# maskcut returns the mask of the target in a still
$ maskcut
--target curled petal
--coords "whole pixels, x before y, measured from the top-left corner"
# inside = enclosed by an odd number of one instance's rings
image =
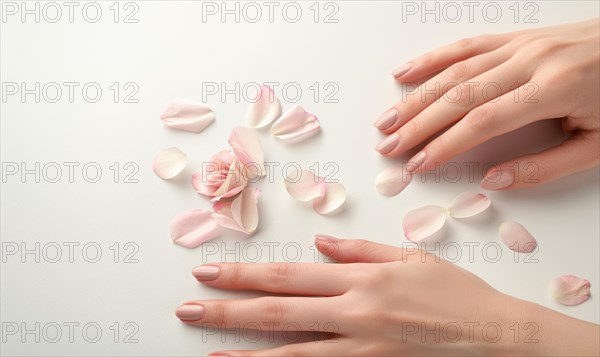
[[[447,216],[446,209],[442,207],[433,205],[428,205],[413,210],[407,213],[403,220],[402,226],[407,239],[413,242],[419,242],[431,236],[440,230],[444,226]]]
[[[258,198],[261,192],[261,190],[257,188],[246,188],[233,201],[227,202],[219,202],[213,206],[216,212],[213,216],[221,226],[248,234],[252,234],[256,231],[258,224]]]
[[[491,204],[490,199],[485,195],[481,193],[465,192],[455,198],[450,204],[448,208],[448,214],[454,218],[466,218],[474,216],[486,210]]]
[[[499,233],[502,240],[511,250],[522,253],[531,253],[537,246],[537,240],[529,233],[525,227],[518,223],[513,221],[504,221],[499,227]]]
[[[184,169],[186,165],[187,159],[186,155],[179,149],[175,147],[171,147],[162,150],[156,155],[154,160],[153,167],[155,174],[159,177],[163,179],[170,179],[178,175]]]
[[[269,124],[281,114],[281,106],[272,89],[268,86],[261,86],[254,101],[250,104],[247,115],[247,123],[250,127],[257,128],[261,128]]]
[[[302,202],[307,202],[319,197],[325,196],[326,187],[323,178],[314,175],[312,171],[308,170],[299,170],[301,171],[296,171],[294,175],[290,175],[285,178],[285,186],[288,193],[295,199]]]
[[[323,196],[315,198],[312,203],[314,210],[318,213],[324,215],[332,213],[342,206],[346,199],[346,193],[345,188],[342,184],[338,183],[326,183],[326,188],[325,193]]]
[[[225,179],[215,192],[210,196],[214,197],[210,201],[217,201],[221,199],[235,196],[245,188],[247,184],[247,174],[243,171],[243,167],[237,159],[234,159],[229,168],[227,175]],[[197,192],[201,193],[200,191]]]
[[[395,196],[405,189],[412,180],[412,174],[403,166],[393,166],[385,169],[376,177],[375,182],[376,189],[382,194],[386,196]]]
[[[318,133],[320,129],[320,124],[316,116],[307,112],[300,105],[295,105],[282,115],[271,127],[271,134],[281,140],[295,142],[299,142],[308,138]]]
[[[259,176],[264,176],[265,172],[264,163],[264,156],[262,146],[260,140],[256,134],[252,129],[243,127],[237,127],[232,130],[228,141],[238,159],[243,165],[243,171],[248,178],[252,179]]]
[[[204,210],[191,210],[177,216],[170,224],[170,231],[171,239],[177,244],[189,248],[194,248],[207,241],[216,238],[219,232],[219,226],[213,217],[211,212]]]
[[[160,118],[163,123],[168,126],[175,129],[198,133],[202,131],[215,120],[214,113],[209,107],[203,104],[191,101],[180,99],[175,99],[169,103],[161,115]]]
[[[578,305],[586,301],[590,296],[590,283],[588,280],[572,275],[565,275],[554,278],[550,283],[549,288],[551,294],[555,300],[564,305]]]

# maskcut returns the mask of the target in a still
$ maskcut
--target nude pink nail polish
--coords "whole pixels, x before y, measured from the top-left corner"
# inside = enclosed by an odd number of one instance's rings
[[[218,266],[210,265],[202,265],[194,268],[192,273],[197,280],[202,281],[209,281],[216,280],[219,276],[220,272],[220,268]]]
[[[498,190],[503,189],[510,186],[510,185],[514,184],[514,176],[510,170],[495,170],[495,171],[486,175],[480,184],[483,189],[490,190]]]
[[[204,308],[202,305],[194,304],[185,304],[180,306],[176,310],[176,315],[180,320],[187,321],[196,321],[201,319],[204,314]]]
[[[380,130],[385,130],[392,127],[397,122],[398,118],[398,112],[396,108],[390,108],[381,115],[377,120],[374,125]]]
[[[392,70],[392,75],[396,78],[402,77],[404,75],[409,72],[412,67],[412,62],[409,62],[397,68],[393,71]]]
[[[395,149],[399,142],[399,138],[398,134],[394,133],[393,133],[377,145],[375,149],[380,153],[384,155],[389,153]]]
[[[339,242],[340,240],[341,239],[332,236],[326,235],[317,234],[316,236],[315,234],[315,241],[318,243],[330,244]]]

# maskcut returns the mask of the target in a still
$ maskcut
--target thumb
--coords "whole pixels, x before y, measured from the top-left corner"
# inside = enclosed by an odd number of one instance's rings
[[[562,177],[589,169],[598,166],[600,159],[600,131],[581,132],[574,135],[559,145],[535,154],[526,155],[496,166],[488,171],[481,183],[481,188],[489,190],[507,190],[521,188],[529,188],[553,181]]]
[[[356,263],[360,262],[369,263],[381,263],[402,260],[405,254],[404,249],[376,243],[370,241],[359,239],[341,239],[324,235],[315,235],[315,244],[317,248],[321,253],[330,258],[342,263]]]

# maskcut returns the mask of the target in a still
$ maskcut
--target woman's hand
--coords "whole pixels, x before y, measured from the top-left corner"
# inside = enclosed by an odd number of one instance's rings
[[[454,355],[598,355],[598,326],[568,317],[539,306],[502,294],[466,270],[419,250],[405,250],[361,240],[343,240],[322,236],[316,238],[316,246],[324,254],[344,264],[281,263],[263,264],[224,263],[204,265],[195,268],[192,273],[203,284],[220,289],[247,289],[290,295],[238,300],[189,301],[176,310],[177,316],[187,324],[206,327],[259,329],[272,332],[294,326],[306,331],[336,332],[328,341],[303,342],[260,351],[223,351],[210,356],[341,356]]]
[[[578,23],[496,35],[487,35],[464,39],[421,56],[395,70],[392,74],[400,82],[423,82],[420,86],[388,110],[375,122],[375,126],[387,136],[375,148],[383,155],[391,157],[399,155],[420,144],[444,129],[450,128],[428,144],[410,160],[409,170],[417,172],[433,168],[492,138],[543,119],[562,118],[563,128],[572,135],[562,144],[539,153],[525,155],[499,165],[486,174],[481,184],[483,189],[498,190],[529,187],[597,166],[600,159],[600,32],[598,19]],[[514,173],[531,171],[531,164],[537,165],[537,180],[522,180]],[[425,79],[437,73],[432,79]]]

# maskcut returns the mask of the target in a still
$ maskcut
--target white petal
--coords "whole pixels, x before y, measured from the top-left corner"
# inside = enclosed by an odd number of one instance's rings
[[[237,157],[243,165],[243,172],[248,180],[256,177],[265,175],[264,160],[264,156],[261,142],[253,129],[242,127],[235,127],[231,133],[228,141],[234,152]]]
[[[302,202],[307,202],[324,195],[326,190],[326,185],[321,177],[315,176],[311,170],[301,170],[297,171],[293,174],[289,174],[285,179],[285,186],[288,193],[295,199]]]
[[[454,218],[465,218],[474,216],[486,210],[491,204],[491,202],[487,196],[481,193],[465,192],[455,198],[450,204],[448,208],[448,214]]]
[[[160,117],[161,121],[168,126],[175,129],[198,133],[202,131],[214,121],[214,113],[209,107],[203,104],[182,99],[175,99],[169,103]]]
[[[418,208],[407,213],[403,220],[402,226],[407,239],[414,242],[419,242],[431,236],[440,230],[444,226],[447,216],[446,209],[439,206],[430,205]]]
[[[231,212],[234,220],[242,229],[245,233],[250,234],[254,233],[257,228],[259,219],[258,214],[258,198],[261,192],[260,188],[247,188],[242,191],[240,195],[234,199],[231,205]]]
[[[170,229],[171,239],[177,244],[189,248],[194,248],[207,241],[217,237],[219,232],[219,227],[216,220],[212,218],[212,213],[205,210],[191,210],[176,217],[170,224]]]
[[[532,252],[537,246],[537,241],[527,230],[523,225],[513,221],[504,221],[499,227],[499,233],[502,240],[508,247],[510,249],[517,252],[526,253]]]
[[[293,142],[300,142],[318,133],[320,129],[320,124],[316,116],[307,112],[300,105],[295,105],[287,111],[275,122],[271,128],[271,134],[281,140]]]
[[[554,278],[550,283],[549,288],[551,294],[555,300],[564,305],[578,305],[589,299],[590,295],[590,283],[588,280],[572,275],[565,275]]]
[[[272,89],[268,86],[260,86],[260,89],[254,102],[250,104],[247,115],[247,123],[250,127],[257,128],[261,128],[269,124],[281,114],[281,106]]]
[[[154,160],[153,167],[155,174],[159,177],[163,179],[170,179],[178,175],[184,169],[186,165],[187,159],[186,155],[179,149],[175,147],[171,147],[162,150],[156,155]]]
[[[407,170],[405,166],[393,166],[385,169],[376,177],[375,184],[377,191],[386,196],[394,196],[398,194],[406,188],[412,179],[412,174]]]
[[[326,188],[325,193],[322,197],[318,197],[313,200],[313,209],[318,213],[324,215],[332,213],[342,206],[346,199],[346,193],[345,188],[342,184],[338,183],[326,183]]]

